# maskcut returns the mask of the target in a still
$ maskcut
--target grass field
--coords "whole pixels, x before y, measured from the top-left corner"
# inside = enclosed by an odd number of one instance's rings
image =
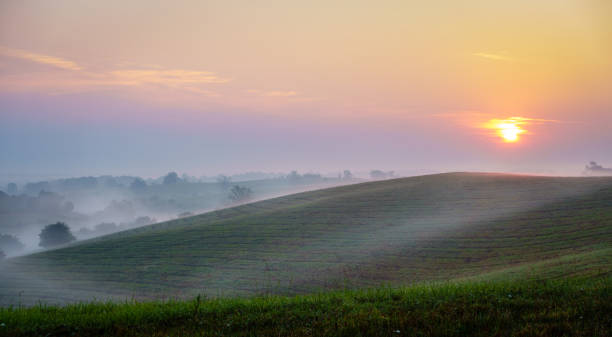
[[[598,268],[591,268],[579,261],[575,266],[596,275],[610,273],[610,250],[612,242],[612,178],[559,178],[488,174],[454,173],[373,182],[302,193],[254,203],[111,235],[55,250],[9,260],[4,263],[0,283],[0,304],[7,305],[103,300],[191,298],[198,294],[215,297],[273,294],[288,295],[354,287],[368,287],[380,285],[406,285],[427,281],[439,281],[488,275],[514,268],[536,268],[534,263],[557,265],[559,275],[575,273],[565,268],[571,256],[591,257]]]
[[[65,307],[36,306],[29,308],[0,309],[0,335],[15,336],[231,336],[489,336],[610,336],[612,332],[612,283],[607,279],[532,282],[520,281],[510,282],[464,282],[393,288],[380,288],[356,291],[337,291],[293,297],[272,296],[243,299],[196,299],[182,302],[106,303],[70,305]]]

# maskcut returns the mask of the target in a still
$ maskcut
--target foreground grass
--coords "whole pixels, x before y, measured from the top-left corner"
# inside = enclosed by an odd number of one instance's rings
[[[0,335],[23,336],[105,335],[110,336],[182,336],[254,335],[261,336],[313,336],[326,335],[349,336],[606,336],[612,335],[612,278],[593,280],[577,280],[449,283],[397,288],[378,288],[356,291],[340,291],[293,297],[270,296],[245,299],[227,299],[131,303],[98,303],[70,305],[63,307],[43,306],[0,309]]]

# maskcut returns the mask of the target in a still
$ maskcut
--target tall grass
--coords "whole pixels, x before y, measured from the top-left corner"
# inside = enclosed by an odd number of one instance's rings
[[[612,330],[612,278],[594,280],[564,280],[533,282],[520,281],[506,282],[471,282],[428,284],[400,288],[382,287],[363,290],[347,290],[292,297],[272,296],[245,298],[206,299],[201,297],[186,301],[107,303],[84,303],[59,307],[42,305],[25,308],[16,307],[0,309],[0,336],[84,336],[93,335],[116,336],[213,336],[225,335],[260,336],[512,336],[611,336]]]

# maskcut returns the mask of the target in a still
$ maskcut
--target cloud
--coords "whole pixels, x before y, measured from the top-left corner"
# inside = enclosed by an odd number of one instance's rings
[[[204,89],[197,87],[193,87],[187,86],[189,87],[183,87],[184,90],[189,92],[193,93],[210,97],[218,97],[222,95],[210,90]]]
[[[297,96],[297,92],[295,91],[265,91],[254,89],[251,89],[247,90],[248,93],[266,97],[290,97]]]
[[[150,65],[137,66],[137,64],[123,65],[124,69],[89,69],[74,62],[58,57],[28,52],[23,50],[7,48],[0,46],[0,56],[20,59],[51,66],[51,68],[45,71],[30,72],[27,67],[11,73],[0,77],[0,91],[40,90],[52,94],[61,94],[113,88],[114,87],[141,87],[157,89],[162,88],[173,89],[214,98],[220,95],[202,86],[212,84],[220,84],[230,82],[230,78],[223,78],[212,72],[207,71],[183,69],[166,69],[160,66]]]
[[[121,70],[110,71],[110,75],[120,84],[127,85],[162,84],[172,86],[178,86],[184,84],[224,83],[230,82],[230,79],[220,78],[211,72],[186,70],[182,69],[163,70],[157,69],[125,69]]]
[[[0,54],[5,56],[22,59],[28,60],[37,63],[51,66],[62,69],[69,70],[77,71],[82,69],[79,65],[74,62],[61,58],[42,54],[38,54],[29,52],[23,50],[0,47]]]
[[[513,62],[517,60],[513,58],[503,54],[499,54],[489,53],[477,52],[479,53],[474,53],[471,55],[491,60],[500,61]]]
[[[474,130],[477,134],[496,137],[501,136],[508,141],[518,140],[518,136],[525,134],[534,134],[530,129],[531,127],[544,125],[574,123],[574,122],[549,119],[537,118],[515,115],[510,117],[497,114],[487,113],[476,111],[454,111],[450,112],[434,114],[431,117],[441,119],[445,122],[449,122],[458,125],[463,129],[468,130]]]

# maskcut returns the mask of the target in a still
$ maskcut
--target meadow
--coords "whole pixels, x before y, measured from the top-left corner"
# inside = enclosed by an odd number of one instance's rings
[[[53,250],[3,261],[0,282],[0,335],[22,336],[98,335],[141,336],[194,335],[211,336],[222,335],[459,336],[468,335],[495,336],[606,336],[612,334],[612,178],[560,178],[494,174],[452,173],[363,183],[295,194],[257,202],[108,235]]]
[[[364,290],[333,291],[293,297],[269,296],[241,299],[208,299],[200,297],[187,301],[166,301],[114,303],[85,303],[59,307],[41,305],[28,308],[0,308],[0,335],[7,336],[294,336],[588,336],[609,336],[612,332],[612,281],[608,278],[586,280],[491,282],[454,282],[394,288],[382,287]]]

